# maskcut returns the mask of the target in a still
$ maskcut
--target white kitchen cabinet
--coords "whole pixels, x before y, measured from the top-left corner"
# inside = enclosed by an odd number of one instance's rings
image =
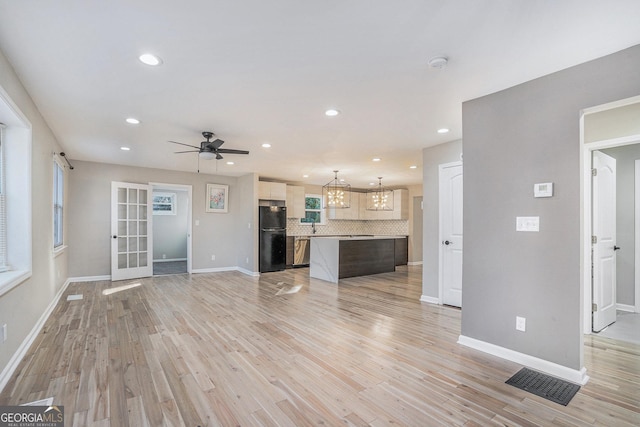
[[[259,186],[258,191],[259,195],[259,199],[264,200],[280,200],[285,201],[287,196],[286,184],[282,183],[262,181],[259,181]]]
[[[286,196],[287,218],[305,218],[305,190],[304,186],[286,185]]]

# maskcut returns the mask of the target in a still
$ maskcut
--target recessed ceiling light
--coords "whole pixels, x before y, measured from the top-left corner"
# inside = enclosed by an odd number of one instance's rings
[[[375,157],[377,158],[373,158],[372,161],[377,162],[378,162],[382,159]]]
[[[438,133],[443,134],[450,132],[448,128],[441,128],[437,130]]]
[[[158,57],[152,54],[146,53],[139,56],[139,60],[145,64],[148,65],[153,66],[157,66],[162,64],[162,60]]]
[[[370,182],[369,185],[372,186],[376,185],[375,182]]]
[[[303,178],[307,178],[310,176],[308,174],[304,174],[303,177]]]
[[[331,117],[336,116],[340,114],[340,111],[336,109],[329,109],[325,111],[325,115]]]
[[[234,165],[234,162],[232,161],[227,161],[226,164],[229,165]]]
[[[135,118],[130,117],[126,119],[126,122],[130,124],[139,124],[140,122],[141,121]]]
[[[411,164],[410,169],[415,169],[418,167],[416,165],[412,165]]]
[[[264,148],[270,148],[271,146],[271,144],[267,143],[263,143],[261,146]]]
[[[130,151],[130,148],[125,146],[123,146],[119,148],[122,150],[125,151]]]

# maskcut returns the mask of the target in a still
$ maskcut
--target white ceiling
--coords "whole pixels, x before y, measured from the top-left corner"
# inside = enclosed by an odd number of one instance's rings
[[[223,148],[250,150],[250,156],[226,155],[224,161],[200,161],[200,172],[237,176],[252,172],[268,178],[322,184],[332,179],[334,168],[353,186],[365,187],[379,175],[390,186],[421,183],[421,150],[426,147],[462,138],[461,103],[640,43],[640,1],[636,0],[437,0],[327,0],[321,1],[265,0],[131,0],[85,1],[0,0],[0,45],[69,158],[195,172],[197,168],[197,154],[172,154],[182,148],[166,141],[170,140],[199,145],[202,130],[211,130],[225,142]],[[138,56],[147,51],[161,56],[164,64],[154,69],[139,62]],[[450,59],[445,70],[429,68],[428,59],[443,54]],[[325,109],[338,108],[343,114],[333,118],[324,116]],[[128,125],[124,120],[128,117],[140,118],[141,125]],[[443,126],[452,130],[444,136],[435,132]],[[273,144],[269,150],[260,147],[265,141]],[[131,152],[120,151],[120,146],[130,146]]]

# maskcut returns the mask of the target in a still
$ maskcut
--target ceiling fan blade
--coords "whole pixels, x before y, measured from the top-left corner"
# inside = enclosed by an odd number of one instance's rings
[[[185,153],[200,152],[200,150],[187,150],[189,151],[184,151],[174,152],[174,154]]]
[[[223,159],[223,155],[222,157],[219,153],[220,152],[216,152],[216,160],[219,160]]]
[[[205,147],[210,150],[213,151],[217,150],[224,142],[223,140],[217,139],[213,141],[204,141],[201,143],[202,147]]]
[[[228,149],[219,149],[216,151],[220,153],[235,154],[249,154],[249,151],[244,150]]]
[[[186,146],[198,149],[200,149],[200,147],[195,146],[174,141],[167,141],[171,143],[172,143]]]

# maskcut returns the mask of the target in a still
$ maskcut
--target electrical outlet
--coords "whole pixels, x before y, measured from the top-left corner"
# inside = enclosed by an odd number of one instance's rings
[[[250,263],[249,262],[249,258],[247,256],[246,260],[246,264]]]
[[[1,329],[0,330],[0,343],[2,343],[6,342],[7,338],[7,324],[3,324]]]
[[[215,261],[215,255],[212,255],[211,258],[212,261]]]
[[[166,259],[166,254],[162,254],[162,259]]]
[[[248,229],[251,229],[251,224],[249,221],[248,225]]]
[[[524,332],[526,331],[526,318],[517,316],[516,319],[516,330]]]

